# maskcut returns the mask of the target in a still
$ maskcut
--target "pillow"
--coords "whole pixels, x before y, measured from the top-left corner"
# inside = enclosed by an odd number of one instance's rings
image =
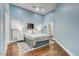
[[[28,29],[27,32],[28,34],[32,34],[32,30],[30,29]]]
[[[35,30],[33,30],[33,34],[39,33]]]
[[[42,34],[42,31],[34,30],[33,29],[33,34]]]

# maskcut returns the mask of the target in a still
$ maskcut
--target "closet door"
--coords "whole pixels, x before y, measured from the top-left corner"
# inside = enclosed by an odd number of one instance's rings
[[[4,44],[3,31],[3,4],[0,3],[0,55],[3,55],[4,51],[3,53],[4,49]]]

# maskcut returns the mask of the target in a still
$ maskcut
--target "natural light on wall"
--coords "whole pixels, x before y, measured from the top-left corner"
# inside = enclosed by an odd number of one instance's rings
[[[16,20],[12,20],[11,24],[11,28],[14,29],[23,30],[23,26],[20,21]]]

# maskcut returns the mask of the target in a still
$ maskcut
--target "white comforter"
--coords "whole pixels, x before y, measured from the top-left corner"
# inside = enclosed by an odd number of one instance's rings
[[[49,36],[50,38],[49,34],[30,34],[24,33],[24,37],[28,38],[28,39],[36,41],[40,41],[49,40]]]

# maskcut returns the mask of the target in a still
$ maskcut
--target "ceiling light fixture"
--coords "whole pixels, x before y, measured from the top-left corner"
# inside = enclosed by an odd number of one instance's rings
[[[46,10],[42,9],[41,11],[44,12]]]
[[[43,7],[40,7],[32,6],[35,10],[36,8],[36,11],[44,12],[45,11]]]
[[[36,11],[39,11],[40,9],[41,8],[36,8]]]

